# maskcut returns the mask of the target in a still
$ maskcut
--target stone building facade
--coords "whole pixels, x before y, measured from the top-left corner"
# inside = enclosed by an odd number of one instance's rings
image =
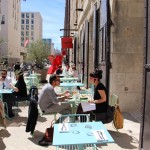
[[[142,90],[143,64],[143,52],[144,22],[144,4],[143,0],[105,0],[107,1],[99,0],[89,0],[67,1],[65,2],[70,4],[70,25],[69,29],[76,29],[74,30],[70,30],[69,35],[74,35],[74,47],[68,51],[70,51],[69,56],[69,62],[75,63],[79,71],[79,72],[83,74],[83,80],[87,87],[91,86],[90,85],[88,79],[89,73],[95,69],[103,69],[103,77],[102,81],[106,86],[108,90],[109,96],[114,93],[118,95],[121,109],[126,112],[140,112],[141,108]]]
[[[10,64],[20,60],[20,11],[21,1],[17,0],[16,1],[10,0],[1,0],[0,3],[0,16],[1,20],[0,29],[0,39],[4,41],[0,44],[0,57],[6,59],[7,59],[8,63],[10,63]],[[5,22],[2,22],[3,21]]]

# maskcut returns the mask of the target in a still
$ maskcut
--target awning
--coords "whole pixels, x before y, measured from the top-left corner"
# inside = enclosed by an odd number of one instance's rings
[[[61,50],[61,53],[63,56],[66,55],[66,50],[64,49],[65,50]]]
[[[62,49],[69,48],[73,48],[72,38],[70,37],[65,37],[61,38],[61,41]]]

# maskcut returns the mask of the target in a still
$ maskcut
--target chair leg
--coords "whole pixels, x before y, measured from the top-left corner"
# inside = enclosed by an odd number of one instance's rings
[[[4,111],[6,107],[5,117],[9,120],[11,120],[10,116],[9,118],[8,110],[8,106],[6,102],[4,102]]]

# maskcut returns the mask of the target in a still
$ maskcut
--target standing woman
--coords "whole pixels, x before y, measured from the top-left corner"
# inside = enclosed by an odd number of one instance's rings
[[[21,70],[16,70],[15,73],[16,78],[17,82],[16,82],[15,86],[11,84],[11,88],[14,90],[15,98],[16,96],[15,101],[23,101],[28,99],[27,92],[26,84],[24,80],[23,73],[23,71]]]

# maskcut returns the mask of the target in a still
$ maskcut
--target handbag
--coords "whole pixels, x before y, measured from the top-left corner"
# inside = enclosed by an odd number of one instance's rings
[[[114,116],[113,121],[114,127],[117,129],[122,129],[123,128],[124,120],[121,110],[120,110],[119,106],[117,106],[114,112]]]
[[[39,145],[43,146],[47,146],[51,144],[53,140],[53,135],[54,129],[53,125],[55,120],[52,120],[51,125],[48,129],[47,127],[45,133],[43,137],[38,143]]]

